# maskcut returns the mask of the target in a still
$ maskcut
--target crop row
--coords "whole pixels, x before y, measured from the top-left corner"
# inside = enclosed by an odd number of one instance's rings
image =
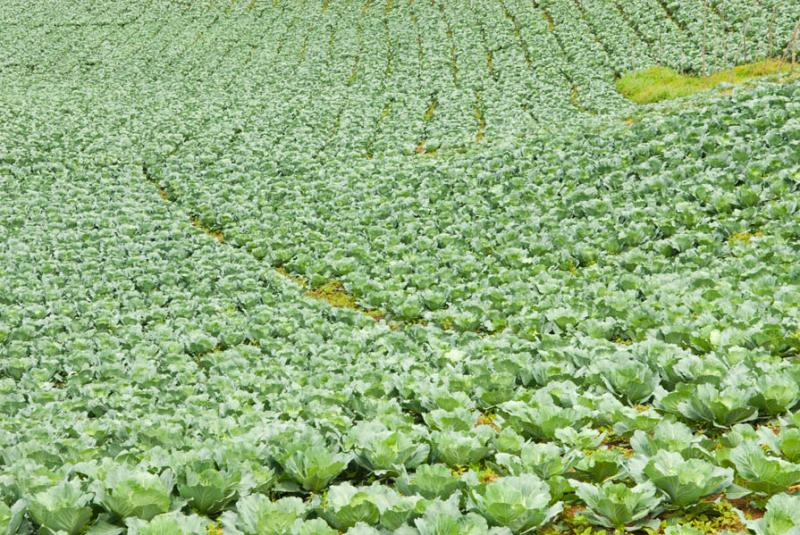
[[[800,86],[795,82],[767,84],[626,118],[633,108],[613,92],[614,73],[650,63],[656,49],[682,69],[715,68],[762,50],[765,32],[785,41],[794,8],[761,0],[739,21],[726,3],[708,2],[709,35],[730,44],[704,53],[696,24],[701,2],[498,1],[468,2],[356,2],[3,2],[0,11],[4,25],[0,118],[0,533],[208,533],[278,534],[387,533],[438,535],[651,527],[691,535],[703,515],[722,529],[751,529],[762,535],[800,527],[795,492],[800,481],[800,337],[798,192],[800,181]],[[325,287],[344,288],[355,309],[331,307],[314,297]]]
[[[137,10],[116,2],[111,8],[70,12],[10,4],[0,14],[0,20],[13,21],[3,38],[4,70],[37,79],[94,80],[143,90],[140,85],[155,84],[177,97],[202,86],[204,94],[227,91],[232,102],[251,98],[258,91],[278,109],[266,109],[280,131],[305,138],[315,151],[326,147],[355,156],[390,153],[414,153],[423,144],[430,153],[441,147],[470,148],[478,136],[487,142],[542,132],[547,124],[568,123],[587,113],[630,110],[630,105],[614,92],[614,76],[656,63],[687,71],[712,71],[779,53],[790,37],[799,14],[794,6],[748,3],[746,18],[727,14],[731,9],[711,3],[699,17],[700,2],[670,2],[647,0],[628,2],[503,0],[457,4],[428,0],[421,2],[336,2],[324,7],[318,2],[277,3],[253,2],[186,4],[153,1]],[[281,105],[298,98],[303,111]]]

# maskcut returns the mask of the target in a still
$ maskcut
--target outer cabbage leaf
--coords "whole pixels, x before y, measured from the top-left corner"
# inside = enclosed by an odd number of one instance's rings
[[[781,454],[791,462],[797,463],[800,459],[800,429],[796,428],[783,428],[777,438],[777,445]]]
[[[12,535],[16,534],[22,523],[26,506],[25,500],[19,500],[10,507],[0,500],[0,534],[7,535]]]
[[[689,526],[682,525],[680,526],[669,526],[665,529],[664,534],[667,535],[705,535],[705,531]]]

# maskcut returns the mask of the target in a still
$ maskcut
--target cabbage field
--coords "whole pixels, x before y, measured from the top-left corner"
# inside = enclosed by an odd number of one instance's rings
[[[800,29],[800,1],[772,0],[2,0],[0,12],[0,535],[358,535],[661,534],[745,533],[800,534],[800,81],[791,62]],[[700,77],[769,58],[782,62],[778,74],[657,104],[637,105],[617,91],[619,77],[657,65]]]

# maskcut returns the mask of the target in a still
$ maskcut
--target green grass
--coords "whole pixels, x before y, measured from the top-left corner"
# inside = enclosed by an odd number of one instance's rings
[[[703,91],[710,90],[724,83],[733,84],[740,84],[756,78],[790,71],[792,66],[776,59],[768,59],[753,63],[745,64],[707,76],[697,76],[681,74],[670,68],[658,66],[625,74],[616,82],[617,90],[625,97],[639,104],[646,104],[684,97]]]
[[[283,267],[274,267],[275,271],[284,277],[291,280],[305,290],[305,295],[314,299],[324,301],[334,308],[347,308],[358,311],[376,320],[383,319],[384,313],[377,310],[367,309],[359,305],[354,295],[348,293],[343,284],[337,280],[330,280],[319,286],[311,287],[308,280],[301,276],[292,274]]]

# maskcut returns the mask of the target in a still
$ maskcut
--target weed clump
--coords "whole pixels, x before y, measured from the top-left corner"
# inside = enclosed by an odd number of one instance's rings
[[[791,66],[776,59],[768,59],[761,61],[742,65],[706,76],[698,76],[680,73],[668,67],[658,66],[625,74],[616,83],[617,90],[624,96],[638,104],[647,104],[689,96],[699,92],[713,89],[723,84],[740,84],[761,77],[791,71]]]

